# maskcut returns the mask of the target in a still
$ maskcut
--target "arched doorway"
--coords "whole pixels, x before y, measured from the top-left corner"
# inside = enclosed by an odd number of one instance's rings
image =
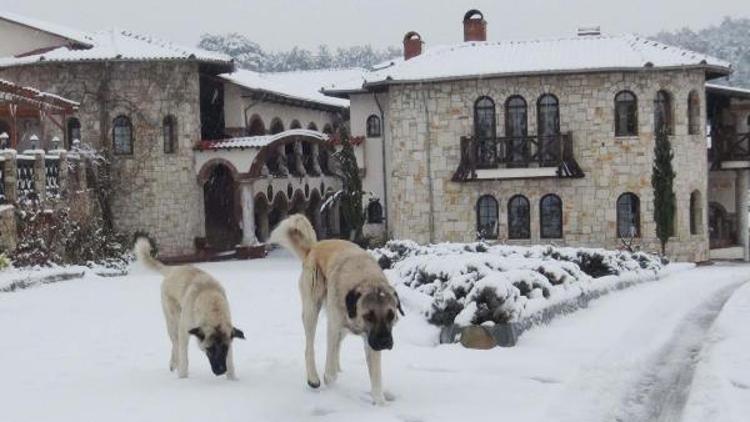
[[[269,226],[271,231],[284,219],[288,216],[289,206],[289,202],[286,197],[283,193],[279,192],[276,195],[272,204],[272,207],[268,217],[269,221]]]
[[[237,204],[235,182],[230,169],[222,164],[217,164],[211,169],[204,185],[204,199],[206,239],[209,247],[220,250],[227,250],[232,249],[241,242],[242,233],[238,221]]]
[[[263,242],[267,241],[270,233],[269,218],[269,204],[265,194],[260,194],[254,199],[255,225],[255,234],[258,241]]]
[[[721,204],[712,201],[709,205],[709,230],[710,247],[711,249],[727,247],[733,244],[731,225],[725,209]]]

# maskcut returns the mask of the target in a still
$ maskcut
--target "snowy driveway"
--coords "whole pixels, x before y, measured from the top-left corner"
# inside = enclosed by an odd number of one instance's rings
[[[731,348],[750,347],[747,335],[733,343],[732,318],[745,326],[750,319],[750,285],[739,286],[750,278],[750,266],[726,265],[694,269],[604,297],[582,311],[526,333],[515,348],[476,352],[455,345],[433,346],[435,332],[415,315],[409,315],[397,326],[395,350],[384,355],[384,386],[397,397],[384,408],[372,407],[366,393],[368,385],[361,341],[348,336],[342,351],[342,373],[336,386],[315,391],[306,388],[303,365],[303,342],[297,286],[298,264],[291,257],[279,253],[266,260],[203,265],[226,285],[236,325],[244,330],[248,340],[237,344],[235,358],[240,380],[234,383],[213,376],[204,357],[191,345],[191,375],[183,381],[167,370],[169,347],[159,302],[159,278],[141,271],[124,278],[90,278],[0,295],[0,420],[9,422],[66,421],[304,421],[456,421],[473,417],[512,421],[612,421],[679,420],[683,407],[705,419],[708,404],[720,399],[750,401],[750,360],[732,354]],[[734,356],[730,366],[718,364],[712,350]],[[716,317],[727,300],[736,304],[726,316]],[[325,330],[319,330],[319,362],[322,357]],[[729,412],[710,413],[710,421],[730,417]],[[724,331],[716,328],[723,319]],[[693,385],[693,372],[700,385]]]

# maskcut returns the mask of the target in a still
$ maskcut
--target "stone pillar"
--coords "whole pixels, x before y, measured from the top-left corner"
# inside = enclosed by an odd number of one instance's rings
[[[302,177],[306,175],[306,170],[304,166],[304,160],[302,142],[300,141],[295,141],[294,146],[295,163],[296,171],[298,177]]]
[[[34,166],[34,188],[39,201],[43,201],[47,198],[46,187],[45,158],[45,154],[43,150],[30,150],[23,153],[26,155],[31,155],[35,157]]]
[[[67,151],[63,150],[56,150],[50,152],[59,155],[59,164],[58,183],[60,195],[62,197],[67,197],[67,187],[69,186],[68,179],[70,173],[68,167]]]
[[[319,144],[317,143],[313,143],[312,146],[312,165],[313,171],[316,176],[318,176],[322,175],[322,170],[320,166],[319,159]],[[323,192],[321,192],[321,195],[323,195]]]
[[[743,260],[747,262],[750,261],[750,249],[748,228],[748,189],[750,186],[750,170],[745,169],[737,171],[735,187],[735,199],[738,233],[738,242],[743,248]]]
[[[255,235],[255,222],[254,199],[254,193],[252,183],[245,181],[240,181],[240,191],[242,211],[242,246],[249,246],[256,245],[258,241]]]
[[[2,162],[4,177],[4,189],[6,200],[6,202],[11,203],[18,201],[17,186],[17,174],[16,155],[16,151],[11,149],[1,151],[4,161]]]

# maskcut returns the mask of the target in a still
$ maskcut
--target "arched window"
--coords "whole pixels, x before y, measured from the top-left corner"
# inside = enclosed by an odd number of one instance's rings
[[[476,100],[474,107],[474,131],[476,139],[478,143],[478,157],[480,166],[487,167],[495,166],[497,162],[495,104],[491,98],[484,96]]]
[[[332,128],[330,124],[325,124],[323,128],[322,132],[326,134],[332,134],[333,132]]]
[[[70,117],[67,122],[66,141],[69,148],[72,146],[74,140],[81,140],[81,125],[79,119],[74,117]]]
[[[247,136],[260,136],[266,134],[265,126],[263,121],[261,117],[257,115],[253,115],[250,120],[247,131]]]
[[[270,130],[270,134],[276,134],[280,133],[284,131],[284,126],[282,122],[279,118],[274,118],[271,123]]]
[[[318,130],[317,126],[314,122],[310,122],[308,125],[308,130],[312,130],[316,131]]]
[[[498,202],[492,195],[483,195],[478,199],[476,211],[477,211],[477,236],[481,239],[496,239],[498,235]]]
[[[528,199],[522,195],[515,195],[508,201],[508,237],[511,239],[530,239],[530,207]]]
[[[164,153],[170,154],[176,152],[178,143],[178,135],[177,122],[176,118],[172,115],[167,115],[163,120],[163,131]]]
[[[638,133],[638,114],[637,97],[631,91],[622,91],[615,95],[615,135],[619,137],[630,136],[636,136]]]
[[[654,131],[657,135],[664,132],[669,135],[673,134],[672,103],[670,93],[664,90],[658,91],[654,100]]]
[[[114,119],[112,132],[113,140],[113,146],[114,154],[121,155],[128,155],[133,154],[133,133],[131,121],[127,116],[121,115]]]
[[[381,137],[381,122],[380,118],[376,115],[371,115],[367,118],[366,125],[366,131],[367,137]]]
[[[523,165],[528,161],[528,150],[525,138],[527,135],[527,104],[524,98],[520,96],[512,96],[506,101],[505,110],[505,136],[511,138],[508,140],[506,153],[509,164],[518,166]]]
[[[295,120],[292,121],[290,125],[290,129],[301,129],[301,125],[299,121],[295,119]]]
[[[640,206],[639,199],[634,193],[624,193],[617,199],[617,235],[621,238],[625,238],[640,237]]]
[[[537,130],[539,137],[539,142],[538,146],[540,158],[544,163],[558,163],[560,159],[560,140],[559,138],[560,130],[559,103],[558,98],[551,94],[545,94],[540,97],[537,103]]]
[[[688,129],[690,135],[696,135],[700,133],[701,121],[701,111],[700,96],[697,91],[694,90],[689,93],[688,99]]]
[[[562,201],[556,194],[549,194],[542,197],[540,204],[540,234],[541,238],[547,238],[558,239],[563,237],[562,220]]]
[[[702,214],[702,199],[700,191],[696,190],[691,193],[690,200],[690,233],[693,235],[701,234],[703,221]]]
[[[370,224],[379,224],[383,222],[383,208],[379,200],[371,200],[368,205],[367,210],[367,222]]]

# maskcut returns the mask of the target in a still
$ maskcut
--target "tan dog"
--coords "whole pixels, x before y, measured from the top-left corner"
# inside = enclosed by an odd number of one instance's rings
[[[371,394],[376,404],[384,404],[385,398],[382,387],[381,368],[381,351],[394,347],[391,330],[397,319],[397,311],[403,315],[398,297],[375,260],[365,251],[353,243],[342,240],[325,240],[318,242],[313,227],[305,216],[296,214],[281,222],[271,235],[271,242],[284,246],[297,254],[304,263],[299,283],[303,309],[302,316],[306,340],[305,357],[308,383],[313,389],[321,386],[315,362],[314,341],[318,317],[321,308],[325,303],[327,315],[327,351],[324,378],[326,385],[332,384],[340,371],[339,356],[341,342],[346,331],[364,337],[365,351],[371,384]]]
[[[236,379],[232,350],[232,342],[234,338],[245,338],[243,333],[232,325],[229,307],[224,290],[220,284],[208,274],[192,266],[181,266],[169,267],[164,265],[151,256],[151,246],[147,238],[138,238],[134,250],[138,260],[151,269],[164,275],[161,291],[162,304],[169,336],[172,343],[172,349],[169,367],[171,372],[177,369],[180,378],[188,377],[188,347],[190,334],[198,339],[200,348],[205,352],[209,360],[213,373],[218,376],[226,373],[228,379]]]

